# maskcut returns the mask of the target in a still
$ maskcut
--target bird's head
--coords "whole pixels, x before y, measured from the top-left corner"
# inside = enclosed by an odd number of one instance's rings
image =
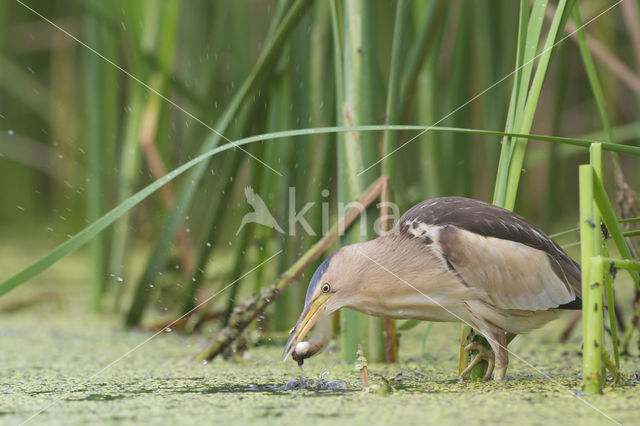
[[[312,277],[307,290],[304,308],[295,326],[291,332],[283,353],[283,360],[293,353],[296,357],[295,349],[316,322],[331,313],[347,305],[353,288],[357,286],[359,281],[357,271],[353,271],[353,262],[349,261],[348,249],[342,248],[324,261],[317,269]],[[313,353],[301,355],[305,358],[311,356],[322,348],[317,348]]]

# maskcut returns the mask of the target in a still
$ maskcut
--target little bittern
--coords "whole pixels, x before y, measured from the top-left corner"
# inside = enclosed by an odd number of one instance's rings
[[[391,232],[374,240],[342,247],[319,266],[312,277],[307,290],[304,309],[286,345],[283,358],[291,354],[299,363],[321,350],[324,344],[300,342],[317,320],[343,307],[354,309],[370,315],[392,318],[466,323],[487,339],[492,350],[473,344],[468,345],[466,350],[478,349],[480,353],[462,375],[466,375],[477,362],[485,359],[489,365],[485,380],[495,370],[494,379],[504,380],[508,362],[507,345],[515,335],[535,329],[555,318],[562,309],[581,309],[581,268],[549,237],[539,228],[515,213],[481,201],[459,197],[446,197],[428,200],[415,205],[402,216]]]

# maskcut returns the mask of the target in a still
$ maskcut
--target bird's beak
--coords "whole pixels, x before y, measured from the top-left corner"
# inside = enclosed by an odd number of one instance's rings
[[[324,313],[326,304],[331,295],[330,293],[321,293],[305,307],[298,320],[296,325],[292,331],[283,352],[282,359],[283,361],[287,359],[289,355],[293,352],[296,346],[305,336],[313,326]]]

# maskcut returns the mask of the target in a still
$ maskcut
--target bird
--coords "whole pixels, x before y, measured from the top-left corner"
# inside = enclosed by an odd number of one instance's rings
[[[328,339],[323,338],[321,342],[303,342],[304,337],[318,320],[342,308],[350,308],[370,315],[396,319],[411,319],[440,322],[457,322],[469,325],[489,342],[490,349],[473,341],[464,348],[467,352],[474,350],[479,352],[459,378],[466,377],[474,366],[484,360],[489,364],[483,379],[505,380],[509,357],[507,346],[515,336],[538,328],[559,316],[563,310],[578,310],[582,308],[580,266],[555,242],[537,226],[514,212],[483,201],[461,197],[441,197],[420,202],[404,213],[390,232],[368,241],[344,246],[324,260],[314,273],[309,283],[302,312],[286,344],[282,358],[290,356],[300,364],[323,349]]]

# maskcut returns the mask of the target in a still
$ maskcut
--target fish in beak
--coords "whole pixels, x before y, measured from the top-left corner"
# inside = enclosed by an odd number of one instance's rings
[[[283,352],[282,358],[283,362],[290,355],[302,366],[304,359],[311,357],[323,349],[328,342],[328,333],[323,332],[320,339],[316,341],[304,342],[302,340],[317,321],[326,318],[326,306],[331,294],[329,293],[321,293],[310,302],[306,304],[296,324],[291,333]]]

